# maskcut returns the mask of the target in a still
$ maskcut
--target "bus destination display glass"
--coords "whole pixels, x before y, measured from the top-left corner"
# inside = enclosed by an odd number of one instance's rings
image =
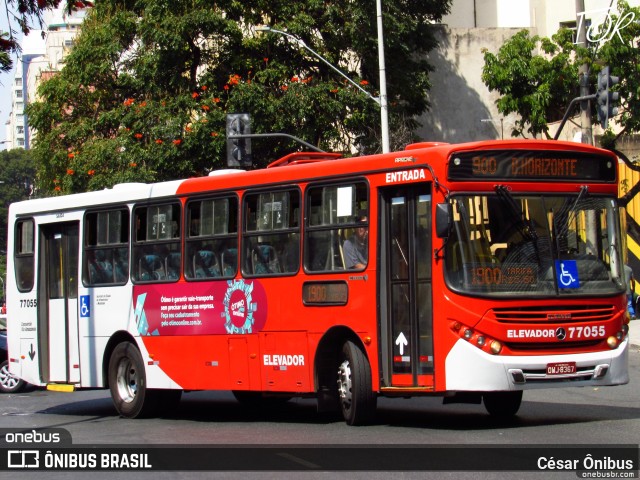
[[[472,181],[497,180],[530,181],[583,181],[611,183],[616,181],[616,163],[611,159],[606,157],[572,151],[492,150],[454,153],[450,158],[448,166],[448,180]]]

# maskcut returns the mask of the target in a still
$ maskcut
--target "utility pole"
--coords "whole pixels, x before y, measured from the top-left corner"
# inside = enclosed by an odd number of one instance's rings
[[[590,109],[590,100],[584,100],[580,102],[581,116],[581,139],[582,143],[592,144],[592,133]],[[576,20],[578,28],[576,42],[579,45],[585,48],[587,47],[586,38],[586,18],[584,18],[585,7],[584,0],[576,0]],[[579,68],[580,97],[587,97],[590,95],[589,88],[589,68],[587,64],[582,64]],[[579,18],[582,14],[583,18]]]

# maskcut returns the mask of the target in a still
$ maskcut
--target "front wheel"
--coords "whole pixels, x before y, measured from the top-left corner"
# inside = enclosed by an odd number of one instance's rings
[[[346,341],[343,346],[339,362],[337,380],[339,400],[343,417],[348,425],[361,425],[369,422],[374,418],[378,396],[372,390],[372,385],[370,364],[363,351],[351,341]]]
[[[25,382],[19,378],[12,375],[9,371],[9,364],[8,360],[5,360],[0,363],[0,392],[7,393],[15,393],[21,391],[25,385]]]
[[[491,416],[502,418],[507,418],[516,415],[520,407],[522,399],[523,393],[522,391],[499,391],[497,392],[487,392],[483,394],[483,400],[486,409]]]
[[[117,345],[112,354],[109,363],[108,381],[113,402],[120,415],[129,418],[148,416],[155,410],[158,399],[153,390],[147,389],[145,369],[142,357],[137,347],[129,342],[124,342]]]

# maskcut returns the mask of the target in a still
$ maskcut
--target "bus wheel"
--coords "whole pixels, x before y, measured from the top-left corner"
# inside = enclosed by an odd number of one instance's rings
[[[372,420],[376,409],[377,397],[372,390],[371,371],[369,363],[363,351],[350,341],[346,341],[343,346],[339,361],[337,381],[340,406],[345,420],[348,425],[360,425],[365,424]]]
[[[21,379],[12,375],[9,371],[9,364],[8,360],[5,360],[0,363],[0,392],[7,393],[14,393],[18,392],[25,386],[25,382]]]
[[[483,395],[484,404],[486,409],[491,416],[503,418],[507,418],[516,415],[520,407],[522,399],[523,393],[522,391],[499,391],[497,392],[485,392]]]
[[[117,345],[110,358],[108,377],[109,386],[113,402],[120,415],[129,418],[148,416],[155,409],[157,401],[154,391],[146,388],[146,378],[143,360],[138,348],[130,342],[124,342]]]

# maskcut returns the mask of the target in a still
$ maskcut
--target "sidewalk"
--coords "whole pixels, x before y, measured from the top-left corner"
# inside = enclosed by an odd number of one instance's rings
[[[632,320],[629,325],[629,335],[630,345],[636,347],[640,347],[640,319]]]

